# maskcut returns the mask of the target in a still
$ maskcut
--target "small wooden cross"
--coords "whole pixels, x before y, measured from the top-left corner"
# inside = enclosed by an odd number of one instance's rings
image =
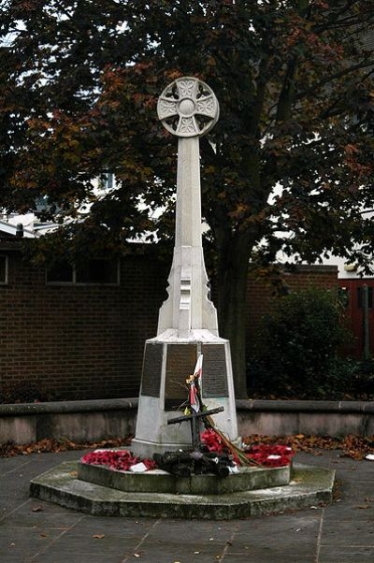
[[[212,414],[224,411],[224,407],[220,407],[204,411],[194,412],[193,411],[190,415],[186,415],[174,418],[167,421],[168,425],[182,422],[186,421],[190,421],[191,425],[192,444],[194,451],[199,450],[201,444],[200,439],[199,426],[197,423],[203,418]]]

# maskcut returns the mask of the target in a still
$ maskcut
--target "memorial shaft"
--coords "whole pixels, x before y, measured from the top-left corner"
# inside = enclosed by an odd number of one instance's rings
[[[169,423],[175,416],[176,408],[182,410],[187,397],[186,379],[192,374],[198,357],[203,357],[202,395],[207,409],[215,409],[217,427],[231,440],[237,439],[237,423],[229,342],[218,335],[217,312],[209,297],[209,289],[203,254],[202,239],[200,170],[199,138],[210,131],[218,119],[219,105],[213,92],[204,82],[192,77],[183,77],[176,80],[165,89],[158,100],[158,115],[165,128],[178,138],[177,184],[175,241],[172,265],[168,279],[168,296],[159,311],[157,336],[146,341],[136,431],[132,446],[135,453],[141,456],[189,447],[192,441],[186,425]],[[193,419],[193,440],[195,447],[198,442],[198,419]]]
[[[200,82],[193,78],[183,78],[176,82],[176,90],[168,92],[160,97],[158,108],[160,118],[166,128],[178,138],[177,190],[175,240],[173,262],[169,278],[169,297],[160,310],[158,328],[158,335],[169,329],[177,331],[180,337],[187,337],[191,330],[206,329],[218,336],[218,325],[216,311],[209,298],[208,280],[205,267],[202,245],[201,199],[199,138],[213,127],[218,117],[219,111],[218,103],[213,93],[206,85],[202,86]]]

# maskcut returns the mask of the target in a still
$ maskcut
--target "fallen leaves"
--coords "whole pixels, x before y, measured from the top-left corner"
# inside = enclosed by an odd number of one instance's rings
[[[319,456],[321,450],[341,450],[341,456],[357,460],[363,460],[369,454],[374,454],[374,436],[360,436],[351,434],[341,438],[328,436],[305,435],[300,433],[295,435],[277,436],[266,436],[255,434],[243,438],[243,442],[246,447],[262,444],[277,444],[291,447],[294,452],[308,452]],[[115,438],[98,442],[80,443],[76,443],[66,438],[60,440],[52,439],[45,439],[35,443],[23,445],[17,445],[11,442],[0,444],[0,457],[11,457],[19,455],[27,455],[35,453],[54,452],[62,452],[72,450],[111,448],[131,445],[132,436],[128,436],[124,438]]]
[[[0,445],[0,457],[13,457],[19,455],[27,455],[35,453],[40,453],[61,452],[74,450],[91,449],[126,446],[130,444],[133,436],[129,435],[124,438],[117,438],[109,439],[97,442],[77,443],[67,438],[55,439],[44,439],[34,443],[21,445],[15,444],[11,441],[1,444]]]
[[[252,445],[261,444],[282,444],[291,447],[294,452],[305,452],[319,454],[319,450],[341,450],[341,457],[347,457],[357,460],[363,460],[367,454],[374,453],[374,436],[348,435],[344,437],[337,437],[296,434],[298,435],[275,436],[270,436],[252,435],[243,439],[244,442],[247,447]]]

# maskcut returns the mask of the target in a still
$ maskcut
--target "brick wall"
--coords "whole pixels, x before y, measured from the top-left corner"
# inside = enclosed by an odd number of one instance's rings
[[[169,266],[162,265],[154,257],[145,255],[130,255],[123,258],[120,269],[120,286],[90,285],[46,285],[44,268],[34,267],[23,261],[18,250],[4,250],[9,258],[8,284],[0,286],[0,392],[5,393],[17,387],[26,388],[36,387],[46,395],[53,394],[55,398],[72,399],[87,399],[138,396],[142,364],[142,359],[145,340],[156,335],[159,308],[166,297],[166,282]],[[261,316],[271,304],[271,289],[264,281],[249,277],[248,282],[247,326],[247,344],[249,349],[254,339]],[[336,269],[302,269],[296,274],[287,277],[287,284],[291,287],[304,287],[311,284],[331,287],[336,284]]]
[[[15,387],[25,388],[38,387],[45,394],[54,394],[65,399],[84,399],[134,396],[138,394],[144,344],[145,339],[156,335],[158,310],[165,296],[165,275],[160,275],[160,266],[153,258],[142,256],[129,256],[122,261],[120,274],[121,284],[117,286],[82,285],[54,286],[46,285],[44,269],[23,263],[19,252],[9,252],[9,284],[0,287],[0,379],[2,392],[6,392]]]

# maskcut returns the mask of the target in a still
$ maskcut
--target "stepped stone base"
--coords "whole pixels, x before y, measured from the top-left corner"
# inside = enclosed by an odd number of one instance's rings
[[[245,491],[223,492],[216,494],[175,494],[163,492],[129,492],[78,479],[79,462],[65,462],[53,469],[33,479],[30,485],[30,493],[32,497],[51,502],[92,515],[105,516],[141,517],[227,520],[277,513],[290,509],[300,509],[323,503],[330,503],[332,499],[335,471],[298,464],[293,464],[289,484],[267,487],[270,478],[264,474],[262,482],[256,483],[260,488]],[[224,479],[228,480],[237,475],[230,475]],[[275,471],[271,469],[265,471]]]
[[[103,466],[78,463],[78,478],[84,481],[127,492],[138,493],[158,493],[197,495],[220,495],[238,492],[288,485],[290,481],[290,466],[277,468],[241,467],[239,473],[220,478],[212,474],[193,475],[189,477],[177,477],[165,471],[158,469],[139,474],[130,472],[116,471]]]

